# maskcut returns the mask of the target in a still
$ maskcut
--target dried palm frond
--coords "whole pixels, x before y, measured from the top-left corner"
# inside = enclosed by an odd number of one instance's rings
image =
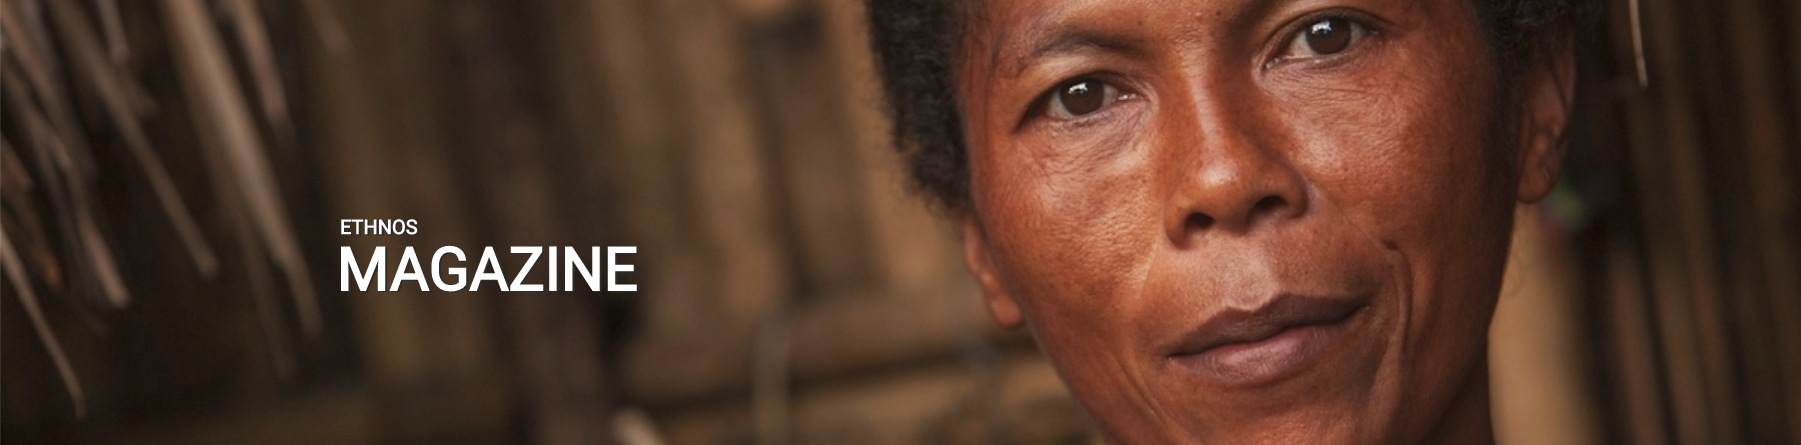
[[[108,240],[107,216],[122,211],[106,207],[95,193],[99,166],[95,159],[122,159],[140,175],[199,276],[213,279],[221,264],[212,246],[219,241],[236,244],[274,368],[285,380],[297,368],[275,271],[279,271],[304,338],[318,338],[322,323],[312,284],[266,149],[266,138],[283,147],[295,147],[293,123],[261,2],[250,0],[217,0],[214,5],[234,32],[224,34],[201,0],[166,0],[154,5],[159,17],[136,17],[113,0],[0,0],[0,102],[5,108],[0,137],[0,196],[4,201],[4,225],[0,231],[0,270],[10,284],[5,290],[18,298],[81,417],[87,406],[77,373],[45,312],[44,299],[64,299],[72,304],[52,305],[80,312],[125,309],[135,298],[157,298],[157,293],[130,289],[116,256],[121,245]],[[189,197],[177,188],[146,120],[157,101],[131,70],[134,47],[170,47],[190,121],[194,124],[204,165],[179,169],[205,172],[215,186],[212,195],[221,225],[233,238],[210,240],[188,208]],[[324,1],[300,0],[326,47],[336,54],[349,45]],[[160,21],[164,36],[149,36],[160,42],[132,42],[131,25]],[[224,35],[229,35],[245,66],[234,68]],[[241,88],[237,73],[245,73],[250,89]],[[247,98],[256,97],[254,112]]]
[[[16,279],[13,282],[13,289],[27,313],[37,334],[51,357],[63,382],[74,403],[76,415],[80,417],[85,415],[85,399],[83,390],[54,332],[49,326],[38,304],[38,298],[28,282]],[[0,268],[9,276],[24,277],[24,267],[8,237],[0,232]]]

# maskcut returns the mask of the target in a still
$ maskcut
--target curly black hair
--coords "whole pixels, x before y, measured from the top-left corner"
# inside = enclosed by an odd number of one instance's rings
[[[954,57],[963,38],[963,19],[973,0],[865,0],[872,50],[883,82],[894,144],[905,160],[914,189],[936,204],[937,209],[958,215],[969,209],[969,170],[962,118],[958,107]],[[1511,78],[1536,55],[1570,43],[1575,30],[1598,9],[1597,0],[1472,0],[1502,79]]]

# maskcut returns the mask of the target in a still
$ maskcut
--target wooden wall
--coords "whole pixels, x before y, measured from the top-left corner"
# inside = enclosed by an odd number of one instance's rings
[[[1801,3],[1762,0],[1674,1],[1610,1],[1607,24],[1592,66],[1599,75],[1587,83],[1590,125],[1577,138],[1589,150],[1571,161],[1588,167],[1592,178],[1597,218],[1582,236],[1598,349],[1603,355],[1602,382],[1612,409],[1610,423],[1617,443],[1801,443],[1801,207],[1801,72],[1801,37],[1786,29],[1801,18]]]
[[[1022,334],[997,332],[987,320],[946,228],[905,192],[888,140],[856,2],[678,0],[650,2],[381,2],[341,4],[354,54],[311,53],[313,118],[339,214],[415,214],[432,229],[431,243],[637,245],[640,293],[631,295],[351,296],[371,380],[407,395],[488,383],[502,373],[524,415],[524,435],[545,443],[587,443],[609,434],[612,416],[621,410],[645,414],[670,443],[984,443],[1016,437],[1084,440],[1089,434],[1081,414]],[[398,429],[429,436],[430,418]]]

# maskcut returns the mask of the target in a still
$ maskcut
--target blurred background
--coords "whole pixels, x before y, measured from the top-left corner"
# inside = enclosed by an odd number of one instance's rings
[[[5,198],[0,243],[0,442],[61,444],[888,444],[1096,444],[1090,422],[1024,333],[996,330],[962,266],[953,232],[906,191],[881,108],[857,0],[158,0],[0,0],[0,193]],[[1655,444],[1801,443],[1801,115],[1801,3],[1772,0],[1607,0],[1603,21],[1585,33],[1567,176],[1551,200],[1519,211],[1514,257],[1490,338],[1497,433],[1505,444]],[[515,246],[637,246],[635,293],[337,292],[339,249],[462,247]],[[417,219],[418,236],[344,236],[339,219]]]

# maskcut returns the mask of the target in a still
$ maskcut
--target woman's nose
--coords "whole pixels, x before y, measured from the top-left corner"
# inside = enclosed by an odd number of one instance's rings
[[[1198,238],[1215,234],[1247,234],[1254,230],[1263,230],[1305,213],[1308,205],[1307,191],[1303,177],[1290,161],[1291,150],[1285,150],[1280,122],[1270,113],[1256,113],[1255,107],[1245,106],[1243,110],[1206,105],[1243,102],[1202,98],[1190,111],[1191,117],[1166,120],[1172,125],[1185,128],[1169,128],[1166,146],[1160,148],[1171,162],[1165,163],[1163,174],[1175,181],[1166,223],[1171,240],[1180,246]]]

